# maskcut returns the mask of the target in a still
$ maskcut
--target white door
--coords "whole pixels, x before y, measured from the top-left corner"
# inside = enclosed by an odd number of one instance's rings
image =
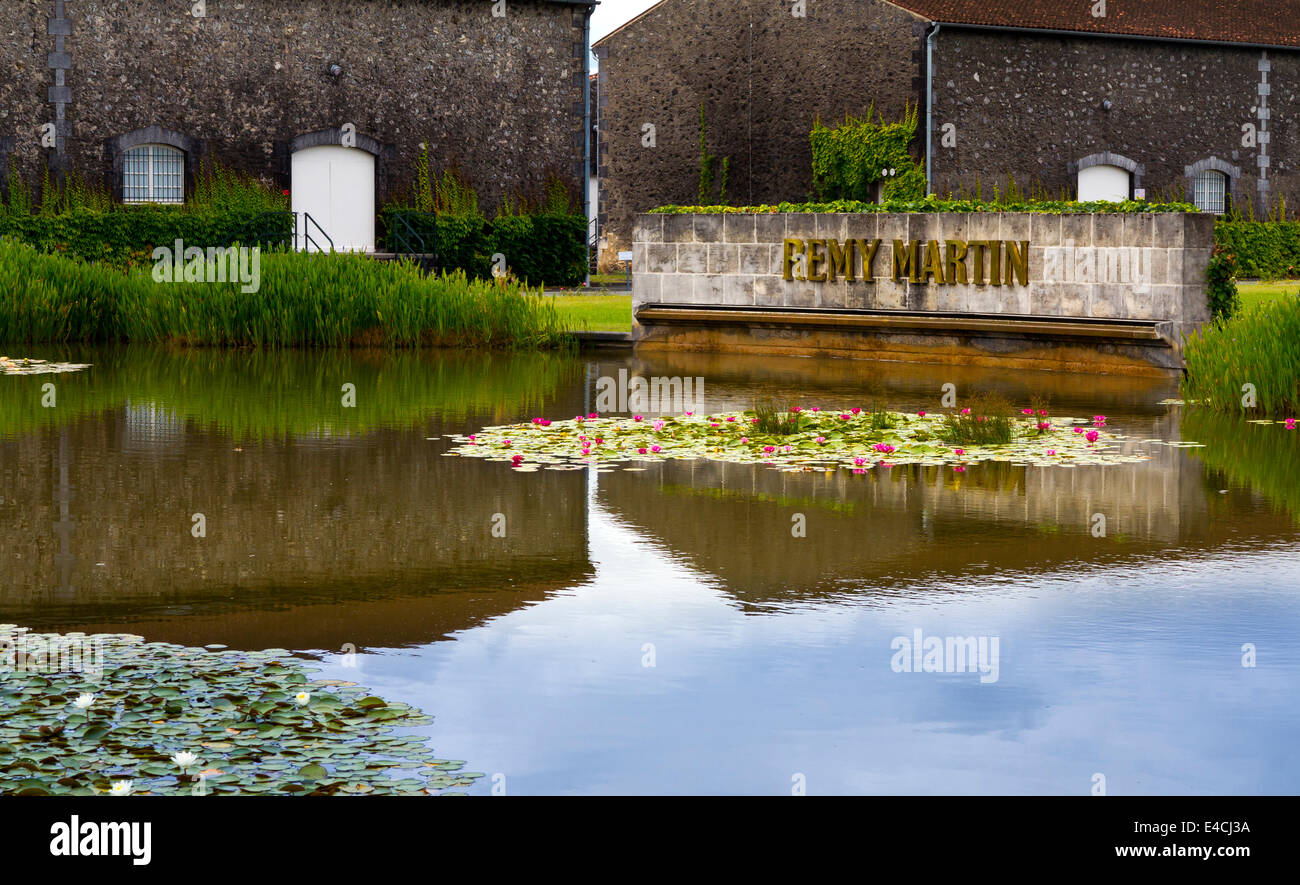
[[[1112,201],[1116,202],[1128,200],[1130,196],[1130,173],[1123,168],[1111,165],[1097,165],[1081,170],[1078,175],[1078,198],[1080,202],[1097,201]]]
[[[375,247],[375,157],[364,150],[333,145],[326,145],[302,149],[293,154],[291,162],[291,209],[300,216],[297,249],[328,250],[330,240],[337,251],[354,251],[373,252]],[[321,235],[322,229],[329,240]],[[309,222],[303,213],[311,217]]]

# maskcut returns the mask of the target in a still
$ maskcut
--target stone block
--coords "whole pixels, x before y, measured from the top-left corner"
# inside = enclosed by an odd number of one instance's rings
[[[662,215],[663,223],[663,242],[672,243],[690,243],[697,242],[697,237],[694,230],[697,217],[690,215]]]
[[[756,227],[756,217],[752,214],[727,214],[720,217],[724,218],[723,235],[724,241],[730,243],[756,243],[755,235]]]
[[[708,252],[710,248],[709,244],[690,242],[678,244],[677,255],[677,273],[705,273],[708,269]]]
[[[652,243],[647,245],[646,268],[649,273],[677,273],[677,243],[666,243],[658,244]]]
[[[740,272],[739,251],[741,247],[727,243],[713,243],[707,245],[708,253],[708,274],[734,274]]]
[[[681,216],[692,220],[692,239],[697,242],[710,243],[721,242],[723,238],[723,217],[719,215],[701,215],[691,216]],[[665,236],[669,236],[669,229],[666,224],[665,231]]]
[[[758,275],[769,274],[773,272],[771,263],[772,247],[764,241],[756,244],[746,244],[735,246],[729,245],[725,248],[731,248],[736,250],[739,272]],[[777,272],[781,270],[778,265]]]
[[[1122,216],[1123,220],[1123,245],[1131,247],[1150,248],[1154,246],[1155,232],[1155,216],[1150,213],[1142,213]]]

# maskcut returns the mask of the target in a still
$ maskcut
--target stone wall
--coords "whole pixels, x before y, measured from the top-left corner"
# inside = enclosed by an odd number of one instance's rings
[[[736,205],[807,199],[812,186],[809,134],[817,117],[829,123],[873,109],[891,119],[900,119],[921,92],[923,26],[919,17],[879,0],[815,0],[806,4],[806,17],[792,15],[792,4],[767,0],[668,0],[595,45],[600,62],[600,148],[602,261],[605,265],[629,247],[635,215],[665,204],[698,203],[700,106],[705,103],[709,152],[731,160],[728,201]],[[645,138],[653,126],[653,144]]]
[[[1153,323],[1175,359],[1184,334],[1209,319],[1205,274],[1213,245],[1213,216],[1202,214],[883,214],[809,214],[643,215],[638,218],[633,243],[633,315],[647,304],[732,306],[823,311],[895,311],[942,315],[967,314],[1007,318],[1052,318]],[[829,271],[830,242],[847,254],[854,240],[855,263]],[[635,331],[642,340],[656,337],[639,323]],[[872,255],[870,275],[863,270],[867,253]],[[907,262],[907,270],[898,273],[894,261]],[[1005,340],[997,347],[1014,350]],[[1000,255],[996,270],[991,256]]]
[[[1009,174],[1023,191],[1044,187],[1052,198],[1075,192],[1078,160],[1107,151],[1132,160],[1139,168],[1134,183],[1151,198],[1192,198],[1189,168],[1215,157],[1214,167],[1229,174],[1231,194],[1255,202],[1257,211],[1282,194],[1293,204],[1300,194],[1300,53],[1242,47],[1175,44],[1126,39],[1045,37],[944,27],[935,40],[933,106],[933,190],[940,195],[974,190],[977,177],[987,198],[995,185],[1004,191]],[[943,128],[949,125],[956,144],[944,145]]]
[[[0,151],[11,137],[9,151],[27,176],[39,176],[44,162],[61,160],[68,170],[112,180],[107,140],[153,126],[193,139],[201,152],[288,188],[287,144],[295,137],[352,123],[359,134],[387,147],[387,191],[404,193],[422,143],[428,143],[434,170],[456,163],[469,176],[490,208],[504,192],[538,189],[548,171],[584,182],[583,58],[585,6],[539,0],[510,0],[505,17],[493,17],[492,4],[478,0],[258,0],[206,0],[206,15],[195,18],[192,3],[181,0],[0,0]],[[55,98],[63,99],[66,118],[59,131],[61,150],[40,147],[40,127],[56,118]],[[63,68],[64,86],[56,86],[56,64]],[[61,31],[64,53],[56,53],[56,32]]]

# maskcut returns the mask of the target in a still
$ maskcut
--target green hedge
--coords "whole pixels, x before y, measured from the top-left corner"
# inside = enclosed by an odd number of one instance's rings
[[[188,245],[205,247],[228,247],[245,235],[258,213],[253,211],[197,210],[180,206],[149,205],[134,207],[116,207],[108,211],[80,208],[57,214],[26,214],[0,213],[0,237],[9,236],[31,245],[42,251],[61,254],[92,262],[104,262],[120,267],[151,262],[152,249],[159,246],[171,246],[178,237]],[[292,236],[292,226],[281,232],[287,237]]]
[[[400,223],[393,219],[394,214],[404,214],[413,230],[428,244],[436,243],[438,266],[444,270],[461,270],[471,277],[487,277],[492,275],[492,255],[499,253],[505,256],[508,268],[516,277],[533,285],[577,285],[585,278],[587,257],[587,221],[582,215],[555,213],[504,215],[489,223],[481,214],[441,214],[437,216],[395,208],[385,208],[380,215],[381,240],[386,251],[396,251],[397,233]]]
[[[1300,277],[1300,222],[1276,221],[1271,222],[1233,221],[1219,221],[1216,226],[1216,243],[1236,257],[1239,275],[1248,278],[1275,279]]]
[[[663,206],[650,211],[662,214],[717,214],[838,213],[972,213],[1017,212],[1051,214],[1136,213],[1194,213],[1199,211],[1195,206],[1185,203],[1153,203],[1132,200],[1119,202],[1035,201],[1016,202],[973,200],[939,200],[932,195],[922,200],[886,200],[880,203],[845,200],[829,202],[783,203],[745,207],[719,206]]]

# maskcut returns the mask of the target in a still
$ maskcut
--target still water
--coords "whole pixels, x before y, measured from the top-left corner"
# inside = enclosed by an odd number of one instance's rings
[[[137,633],[152,641],[291,649],[319,661],[325,677],[352,680],[434,714],[433,750],[489,774],[471,792],[544,793],[968,793],[1127,794],[1297,793],[1300,789],[1296,687],[1300,669],[1300,432],[1207,416],[1160,402],[1177,395],[1177,382],[840,361],[687,355],[283,354],[94,350],[24,354],[93,364],[76,375],[0,376],[0,621],[42,630]],[[1150,461],[1101,467],[972,466],[967,474],[918,466],[801,474],[699,461],[654,464],[647,470],[513,472],[508,464],[445,456],[451,435],[540,416],[559,420],[594,410],[597,378],[630,375],[704,377],[706,410],[745,408],[773,394],[811,406],[850,408],[871,393],[899,410],[938,409],[942,386],[999,392],[1017,403],[1050,395],[1054,415],[1104,415]],[[970,639],[982,667],[916,673],[910,643]],[[55,383],[56,405],[42,406],[45,383]],[[191,533],[201,513],[207,536]]]

